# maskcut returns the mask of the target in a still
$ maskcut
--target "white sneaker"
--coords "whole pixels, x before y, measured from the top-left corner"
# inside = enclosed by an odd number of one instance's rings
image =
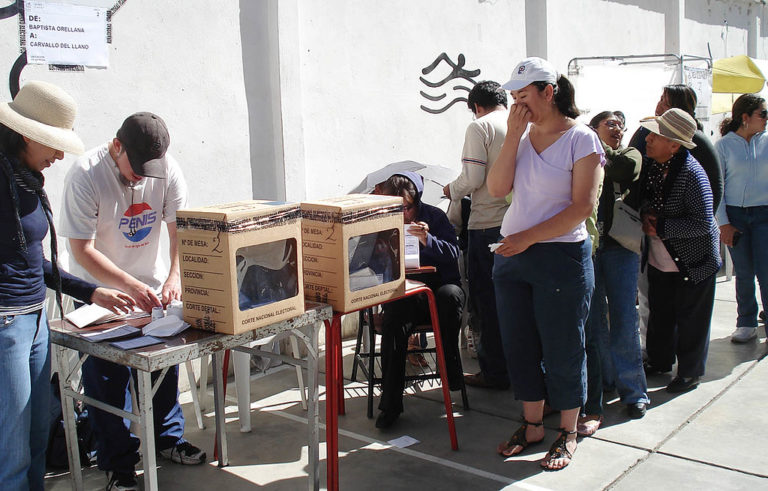
[[[746,343],[757,337],[757,327],[737,327],[731,336],[731,342],[736,343]]]

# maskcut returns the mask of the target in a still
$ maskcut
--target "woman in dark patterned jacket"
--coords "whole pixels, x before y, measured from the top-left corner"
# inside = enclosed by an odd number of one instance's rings
[[[669,393],[685,392],[696,388],[705,369],[715,288],[715,275],[720,266],[719,233],[713,214],[712,192],[706,173],[687,150],[694,147],[692,140],[697,124],[690,114],[673,107],[660,116],[643,120],[640,125],[651,131],[646,140],[646,158],[641,176],[641,212],[646,239],[643,250],[643,266],[648,268],[650,313],[647,338],[648,360],[645,373],[654,374],[671,371],[676,357],[678,364],[677,375],[666,388]]]

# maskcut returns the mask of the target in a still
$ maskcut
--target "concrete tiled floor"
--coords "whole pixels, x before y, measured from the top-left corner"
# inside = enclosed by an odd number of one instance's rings
[[[340,418],[340,484],[343,489],[493,490],[498,489],[661,489],[768,489],[768,471],[763,443],[768,425],[768,406],[766,345],[762,328],[759,342],[734,346],[728,339],[735,317],[733,283],[719,279],[706,377],[698,390],[674,397],[663,391],[670,375],[649,378],[652,404],[644,420],[628,420],[620,403],[608,400],[604,425],[593,438],[581,439],[573,464],[558,473],[542,472],[537,464],[556,435],[557,416],[546,417],[547,443],[532,447],[522,456],[505,461],[495,454],[495,446],[517,427],[521,408],[509,391],[491,392],[469,388],[471,410],[465,411],[457,402],[459,393],[453,393],[460,450],[451,452],[439,389],[430,387],[406,397],[406,410],[396,425],[386,433],[374,428],[373,421],[366,418],[366,396],[361,384],[347,384],[347,415]],[[229,468],[219,469],[213,463],[198,467],[182,467],[162,461],[158,473],[161,490],[218,489],[237,490],[257,487],[273,490],[307,489],[306,419],[298,400],[293,371],[279,369],[265,377],[254,378],[252,385],[253,433],[240,433],[234,397],[228,397]],[[206,430],[197,430],[187,401],[187,438],[213,454],[213,416],[206,414]],[[103,473],[90,468],[85,471],[86,489],[102,489],[106,483]],[[401,450],[385,442],[405,434],[421,441]],[[68,474],[48,478],[47,490],[69,489]],[[350,374],[352,340],[345,344],[346,375]],[[325,484],[325,445],[321,443],[321,484]],[[465,371],[476,371],[476,360],[465,357]]]

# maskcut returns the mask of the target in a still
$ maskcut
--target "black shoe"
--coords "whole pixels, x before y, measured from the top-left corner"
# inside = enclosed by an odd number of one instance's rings
[[[510,387],[510,383],[508,381],[500,382],[495,382],[487,379],[481,371],[477,373],[464,375],[464,384],[467,386],[500,390],[506,390]]]
[[[381,429],[385,429],[391,427],[398,418],[400,413],[382,411],[378,416],[375,423],[375,427]]]
[[[683,377],[677,376],[666,386],[666,391],[670,393],[682,393],[690,391],[698,387],[700,381],[700,377]]]
[[[134,472],[111,472],[107,471],[107,476],[109,480],[106,489],[108,491],[138,491],[139,489]]]
[[[185,441],[170,448],[162,450],[158,453],[163,457],[177,463],[184,465],[198,465],[204,463],[206,460],[206,452]]]
[[[646,404],[641,402],[630,404],[627,405],[627,410],[628,414],[631,419],[640,419],[644,417],[647,411]]]
[[[643,368],[646,375],[649,376],[667,373],[672,370],[672,366],[657,366],[652,364],[648,362],[643,363]]]
[[[766,321],[766,315],[764,310],[763,310],[759,312],[759,318],[764,324]]]

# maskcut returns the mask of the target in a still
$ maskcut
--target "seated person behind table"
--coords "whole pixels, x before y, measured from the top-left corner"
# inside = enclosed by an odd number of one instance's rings
[[[374,193],[399,196],[404,200],[404,219],[406,224],[411,224],[408,231],[420,239],[420,265],[436,266],[437,272],[422,279],[434,292],[436,300],[448,380],[451,390],[457,390],[461,387],[463,374],[458,351],[458,335],[465,297],[460,285],[460,277],[457,260],[459,252],[457,236],[445,213],[436,207],[421,202],[423,183],[421,176],[412,172],[403,172],[392,176],[386,181],[377,185]],[[392,425],[403,410],[403,394],[405,378],[405,363],[408,337],[415,327],[430,322],[428,303],[424,294],[388,303],[383,306],[382,347],[382,392],[379,407],[381,411],[376,421],[376,428],[386,428]]]

